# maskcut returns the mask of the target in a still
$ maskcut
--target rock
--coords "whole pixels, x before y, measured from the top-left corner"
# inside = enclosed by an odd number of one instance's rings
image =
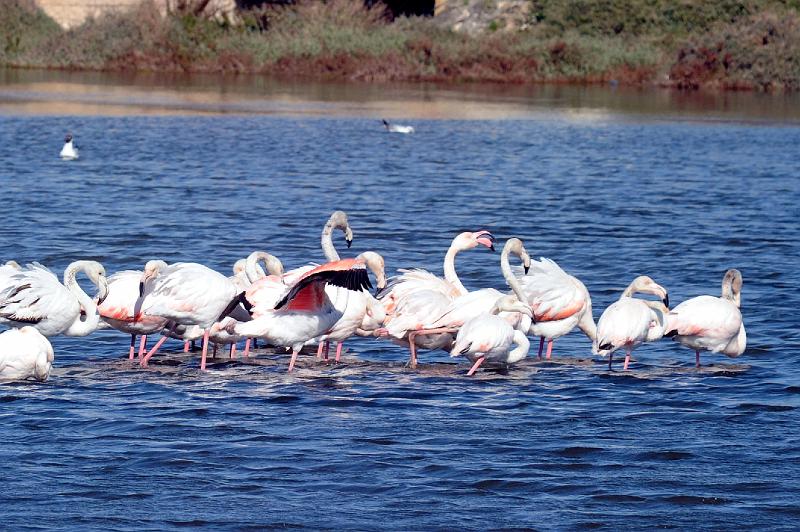
[[[531,2],[527,0],[436,0],[434,19],[438,24],[456,31],[474,34],[488,31],[509,30],[518,30],[527,28]]]

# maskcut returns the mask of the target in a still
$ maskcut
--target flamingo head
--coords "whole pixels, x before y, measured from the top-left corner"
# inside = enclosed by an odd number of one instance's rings
[[[150,260],[145,264],[143,274],[140,283],[140,295],[144,292],[144,287],[147,283],[156,278],[158,274],[161,270],[167,266],[166,262],[162,260]]]
[[[376,285],[375,296],[379,295],[386,287],[387,283],[385,272],[385,262],[383,257],[378,253],[370,251],[366,251],[358,255],[357,258],[363,260],[365,264],[374,274],[376,281]]]
[[[108,286],[105,268],[100,263],[93,261],[88,261],[84,271],[91,281],[98,287],[97,300],[97,304],[100,304],[104,301],[108,294]]]
[[[474,248],[480,245],[482,245],[494,252],[494,246],[495,238],[489,231],[481,230],[483,231],[471,232],[463,232],[456,236],[453,243],[459,250],[465,250]]]
[[[235,262],[235,263],[233,267],[233,272],[234,276],[239,276],[244,274],[245,270],[246,263],[246,259],[240,259]]]
[[[349,225],[349,221],[347,215],[344,211],[339,210],[332,213],[326,225],[332,228],[340,228],[345,234],[345,240],[348,248],[350,248],[353,240],[353,233],[351,228]]]
[[[65,143],[68,143],[72,141],[73,139],[73,137],[70,132],[65,135],[65,140],[64,138]]]
[[[492,313],[503,312],[517,312],[525,315],[533,319],[533,312],[530,305],[520,301],[515,295],[511,294],[502,297],[497,300],[493,306]]]
[[[521,258],[523,265],[524,273],[527,274],[531,265],[531,258],[524,246],[522,241],[519,238],[513,237],[506,241],[503,249],[504,253],[514,253]]]
[[[740,295],[743,283],[742,273],[737,269],[728,269],[723,277],[722,286],[722,297],[733,302],[738,306],[740,306],[741,295]]]
[[[19,270],[21,269],[21,267],[17,261],[13,260],[8,260],[4,265],[14,269]]]
[[[669,307],[668,291],[647,275],[636,277],[628,289],[632,289],[631,293],[640,293],[651,294],[659,297],[665,306]]]

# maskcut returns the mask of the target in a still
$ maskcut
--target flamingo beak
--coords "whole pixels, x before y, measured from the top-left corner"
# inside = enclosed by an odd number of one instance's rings
[[[352,244],[352,239],[346,239],[346,242],[347,248],[350,248]]]
[[[495,251],[494,245],[495,237],[488,231],[482,231],[478,233],[476,240],[479,244],[486,246],[493,252]]]
[[[525,265],[523,266],[524,272],[527,275],[529,271],[530,267],[530,265]]]
[[[669,298],[668,293],[665,293],[664,297],[662,299],[663,304],[668,308],[669,308]]]
[[[139,297],[142,297],[144,292],[144,282],[140,282],[139,285]]]

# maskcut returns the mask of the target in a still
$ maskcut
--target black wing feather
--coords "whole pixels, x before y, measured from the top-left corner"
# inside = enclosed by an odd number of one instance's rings
[[[275,306],[276,310],[280,309],[295,297],[302,290],[313,283],[318,283],[329,284],[350,290],[357,291],[362,291],[365,289],[371,289],[372,287],[367,271],[363,268],[355,268],[346,270],[327,270],[316,273],[304,278],[294,285],[284,298]]]

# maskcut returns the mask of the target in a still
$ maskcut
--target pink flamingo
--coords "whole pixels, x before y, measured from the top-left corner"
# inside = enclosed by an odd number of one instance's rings
[[[667,316],[667,324],[665,336],[672,337],[675,341],[696,351],[696,367],[700,367],[700,351],[705,350],[726,355],[730,357],[736,357],[742,354],[746,348],[747,338],[740,309],[741,301],[742,275],[738,269],[728,269],[723,277],[721,297],[702,295],[683,302],[674,308]]]

